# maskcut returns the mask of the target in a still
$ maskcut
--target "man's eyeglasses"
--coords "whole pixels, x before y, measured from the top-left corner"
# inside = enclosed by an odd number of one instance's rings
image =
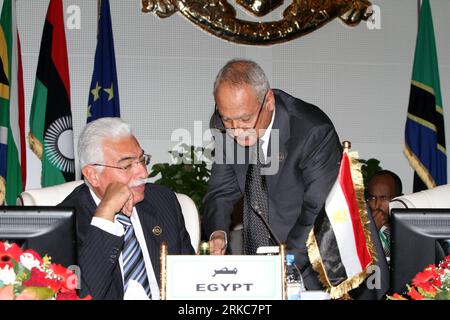
[[[118,169],[128,172],[130,171],[134,168],[139,165],[143,165],[147,166],[150,162],[151,158],[151,155],[145,154],[143,154],[140,158],[139,160],[135,161],[123,166],[114,166],[102,164],[90,164],[93,166],[99,166]]]
[[[222,119],[219,113],[217,108],[217,104],[215,104],[215,109],[214,111],[212,125],[212,129],[215,129],[222,133],[230,133],[235,130],[243,130],[245,131],[250,130],[254,130],[259,120],[260,115],[265,103],[266,98],[267,94],[268,91],[266,91],[262,102],[259,109],[256,120],[253,126],[249,128],[234,127],[230,127],[228,128],[224,127],[223,121],[223,119],[221,124],[218,123],[218,119]]]

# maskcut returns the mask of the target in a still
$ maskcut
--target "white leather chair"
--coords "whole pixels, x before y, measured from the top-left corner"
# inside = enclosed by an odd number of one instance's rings
[[[38,189],[30,189],[23,192],[17,197],[17,205],[28,206],[55,206],[61,202],[78,186],[83,183],[83,180],[78,180],[69,182],[54,186]],[[197,208],[193,200],[188,196],[184,194],[176,193],[176,195],[180,204],[184,218],[186,227],[191,239],[191,243],[196,252],[198,251],[200,240],[200,222]]]
[[[390,210],[397,208],[450,208],[450,184],[445,185],[441,185],[431,189],[425,190],[418,192],[400,196],[392,199],[389,205]]]
[[[55,206],[64,200],[75,188],[83,183],[83,180],[77,180],[49,187],[37,189],[32,189],[26,190],[19,195],[17,199],[17,205],[28,206]]]

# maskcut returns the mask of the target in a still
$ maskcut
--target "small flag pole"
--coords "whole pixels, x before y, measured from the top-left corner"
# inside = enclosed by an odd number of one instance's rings
[[[98,37],[99,27],[100,11],[101,9],[101,0],[97,0],[97,35]]]
[[[419,31],[420,14],[421,1],[422,0],[417,0],[417,31]]]
[[[347,141],[343,141],[342,144],[344,152],[348,154],[348,153],[351,148],[351,142],[346,140]]]

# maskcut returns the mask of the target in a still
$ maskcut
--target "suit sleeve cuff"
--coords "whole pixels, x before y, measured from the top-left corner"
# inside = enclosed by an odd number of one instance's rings
[[[99,228],[104,231],[119,237],[122,237],[124,233],[124,229],[122,225],[118,222],[113,222],[103,218],[97,217],[93,217],[90,224]]]

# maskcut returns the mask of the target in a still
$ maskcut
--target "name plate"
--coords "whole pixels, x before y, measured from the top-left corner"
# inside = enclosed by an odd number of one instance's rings
[[[167,265],[166,300],[225,300],[229,299],[238,300],[279,300],[283,298],[282,292],[283,282],[281,256],[242,256],[238,255],[218,256],[209,256],[167,255]]]

